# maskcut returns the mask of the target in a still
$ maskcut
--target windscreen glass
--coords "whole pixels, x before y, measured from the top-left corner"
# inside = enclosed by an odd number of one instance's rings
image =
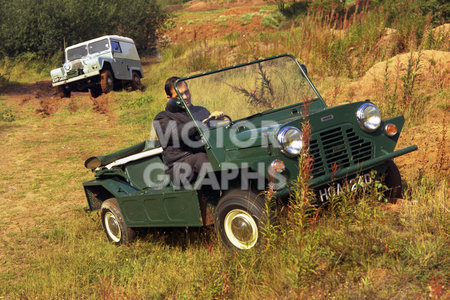
[[[89,42],[88,48],[89,46],[89,53],[92,54],[103,51],[107,50],[110,48],[108,39],[102,39],[102,40],[90,43]]]
[[[233,121],[251,116],[258,113],[314,99],[319,97],[315,92],[312,86],[303,75],[297,62],[291,56],[283,56],[277,58],[250,64],[198,77],[188,78],[184,81],[189,89],[190,100],[193,106],[203,106],[211,112],[220,111],[231,117]],[[179,84],[177,90],[181,89]]]
[[[67,50],[67,57],[68,61],[71,61],[79,59],[87,55],[87,47],[88,46],[85,45],[81,46]]]

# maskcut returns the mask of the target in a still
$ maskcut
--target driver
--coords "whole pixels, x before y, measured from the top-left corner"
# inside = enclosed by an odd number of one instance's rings
[[[165,110],[160,112],[154,119],[153,124],[163,150],[164,161],[168,168],[166,171],[171,178],[173,183],[178,186],[192,182],[196,178],[204,164],[209,162],[206,152],[199,133],[192,120],[183,105],[179,106],[179,99],[174,87],[176,81],[180,77],[170,77],[165,84],[165,90],[168,100]],[[205,108],[201,106],[194,106],[191,101],[191,96],[186,82],[179,82],[177,88],[194,118],[199,121],[205,122],[212,118],[220,119],[224,116],[223,112],[215,112],[211,113]]]

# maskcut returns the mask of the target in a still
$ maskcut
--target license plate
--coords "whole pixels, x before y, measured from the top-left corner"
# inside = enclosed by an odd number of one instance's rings
[[[328,186],[320,189],[316,191],[317,198],[322,202],[328,201],[331,198],[342,193],[347,192],[353,191],[358,188],[372,184],[373,180],[371,174],[367,173],[368,174],[362,174],[357,177],[350,180],[346,180],[339,182],[332,186]]]

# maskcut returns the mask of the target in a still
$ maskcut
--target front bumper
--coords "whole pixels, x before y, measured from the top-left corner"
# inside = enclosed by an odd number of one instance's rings
[[[310,188],[313,189],[320,187],[328,183],[342,179],[356,174],[360,174],[369,170],[374,169],[378,166],[383,165],[387,161],[399,156],[409,153],[418,149],[417,145],[413,145],[402,149],[380,156],[374,158],[339,170],[333,174],[326,174],[319,177],[313,178],[310,182]],[[289,193],[289,187],[285,187],[273,195],[280,198],[287,196]]]
[[[72,82],[78,81],[95,76],[100,75],[100,71],[93,71],[95,72],[90,72],[86,74],[82,74],[78,76],[67,79],[64,79],[56,82],[52,82],[52,86],[54,87],[71,83]]]

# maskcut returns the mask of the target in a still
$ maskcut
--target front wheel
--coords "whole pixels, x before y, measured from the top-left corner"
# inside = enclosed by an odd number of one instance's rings
[[[126,244],[132,241],[135,237],[135,231],[132,229],[127,227],[116,199],[115,198],[111,198],[104,201],[101,206],[101,213],[102,224],[104,228],[106,234],[109,240],[118,245],[121,244]]]
[[[385,183],[388,188],[386,192],[386,197],[390,203],[394,203],[396,202],[398,198],[402,198],[402,181],[400,173],[398,168],[396,164],[391,160],[390,160],[385,164],[387,164],[387,168],[386,172]]]
[[[261,231],[262,222],[265,215],[265,207],[263,198],[250,191],[244,191],[236,190],[231,191],[222,198],[216,208],[215,215],[215,228],[221,242],[228,248],[234,250],[245,250],[257,247],[263,243],[264,237]]]
[[[102,92],[106,94],[107,93],[108,93],[114,89],[114,79],[110,70],[103,70],[101,74],[101,80],[100,80]]]
[[[65,87],[64,85],[61,85],[57,87],[58,95],[61,98],[70,98],[71,94],[71,90],[70,89]]]
[[[102,90],[100,86],[95,86],[90,88],[90,93],[93,98],[97,98],[98,97],[102,94]]]

